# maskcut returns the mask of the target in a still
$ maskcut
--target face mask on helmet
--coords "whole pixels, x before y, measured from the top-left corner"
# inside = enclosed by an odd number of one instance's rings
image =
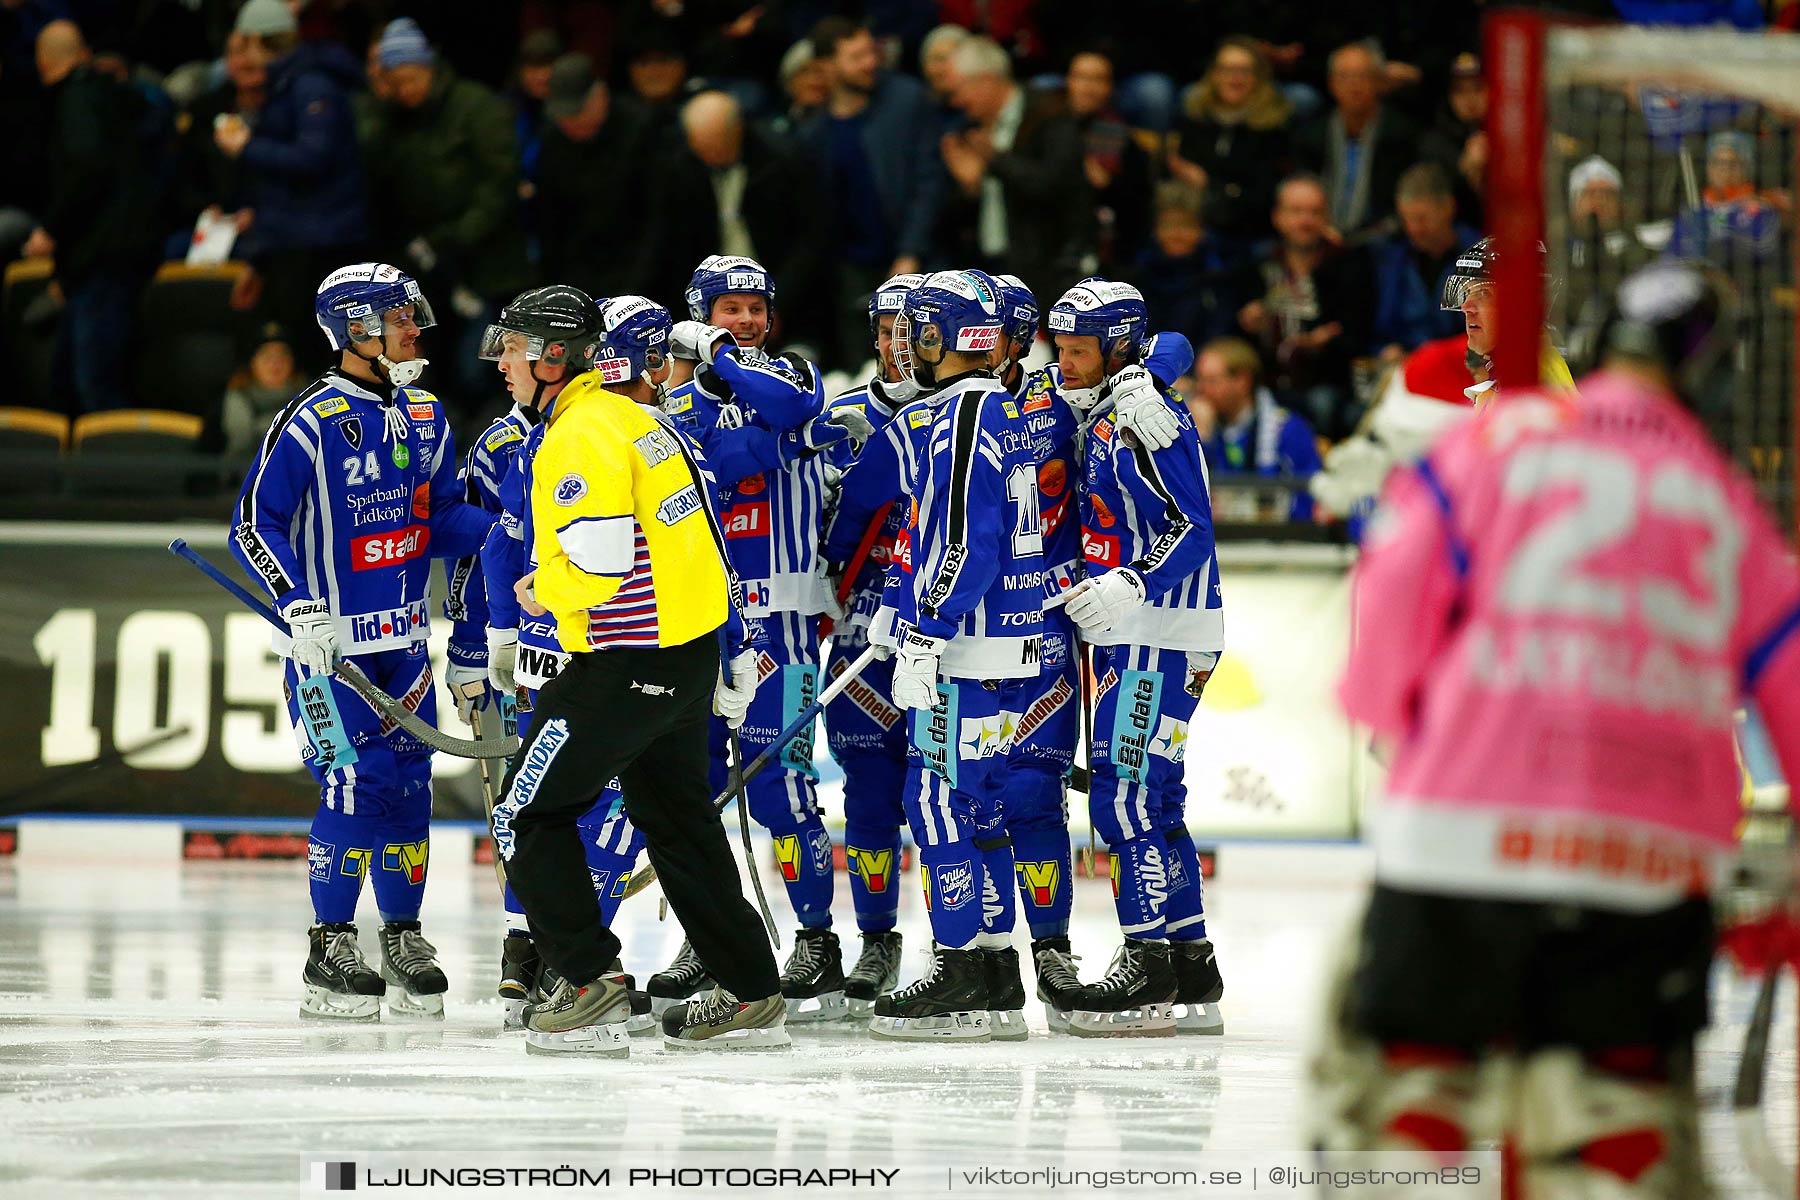
[[[409,303],[377,311],[366,305],[354,306],[344,313],[349,319],[347,326],[352,352],[378,366],[379,371],[394,387],[407,387],[416,382],[430,361],[420,356],[397,363],[386,354],[385,333],[392,331],[402,331],[409,323],[419,331],[435,325],[434,313],[414,282],[406,287]],[[373,356],[362,352],[371,342],[378,350]]]
[[[936,367],[943,359],[943,341],[941,329],[937,324],[928,322],[915,327],[907,314],[903,312],[896,317],[892,337],[895,364],[903,380],[910,381],[918,388],[929,388],[935,385]]]

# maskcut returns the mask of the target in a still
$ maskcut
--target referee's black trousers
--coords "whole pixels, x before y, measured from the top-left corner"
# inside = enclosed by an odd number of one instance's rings
[[[510,766],[493,821],[497,845],[542,957],[563,976],[582,985],[605,973],[622,944],[602,922],[576,823],[610,779],[620,778],[627,816],[642,834],[661,886],[695,951],[717,981],[742,1000],[778,994],[777,968],[762,922],[748,902],[708,785],[708,719],[720,662],[718,639],[711,634],[676,647],[574,653],[563,671],[540,690],[522,746]]]

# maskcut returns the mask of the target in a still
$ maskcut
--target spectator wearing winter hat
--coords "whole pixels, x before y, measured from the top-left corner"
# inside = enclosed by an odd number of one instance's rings
[[[250,0],[239,12],[232,35],[250,43],[246,52],[260,55],[267,63],[267,97],[253,128],[241,113],[224,114],[215,124],[212,137],[219,152],[240,164],[246,181],[244,208],[248,208],[234,253],[252,264],[261,283],[261,312],[293,329],[310,323],[316,282],[338,266],[362,256],[368,228],[363,171],[357,149],[350,97],[361,81],[356,61],[336,44],[301,43],[296,18],[282,0]]]
[[[1704,259],[1727,271],[1739,266],[1775,262],[1781,239],[1781,213],[1757,192],[1754,183],[1754,145],[1748,133],[1730,130],[1712,134],[1707,140],[1706,186],[1699,205],[1678,215],[1666,254],[1673,258]]]
[[[519,154],[511,110],[505,101],[484,86],[462,78],[438,56],[414,20],[404,18],[391,22],[381,35],[379,57],[390,96],[375,106],[365,127],[364,158],[370,173],[370,194],[381,198],[375,214],[380,235],[402,263],[424,282],[439,321],[451,327],[437,344],[471,397],[488,389],[490,371],[481,369],[478,340],[499,304],[530,284],[524,234],[518,219]]]
[[[1634,228],[1624,220],[1623,181],[1619,170],[1602,156],[1594,155],[1577,164],[1571,172],[1568,187],[1571,234],[1569,242],[1569,263],[1574,283],[1586,278],[1590,282],[1589,295],[1609,291],[1620,278],[1648,262],[1654,255],[1640,240]]]
[[[297,369],[291,339],[281,325],[271,322],[262,326],[254,349],[244,366],[230,378],[221,406],[219,420],[227,462],[249,464],[275,416],[290,403],[304,381]]]

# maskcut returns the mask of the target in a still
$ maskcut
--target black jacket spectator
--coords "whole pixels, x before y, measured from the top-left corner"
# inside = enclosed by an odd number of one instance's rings
[[[1134,128],[1113,105],[1116,93],[1114,62],[1107,54],[1095,49],[1077,52],[1070,61],[1065,80],[1065,96],[1071,116],[1075,119],[1083,141],[1083,168],[1097,204],[1099,255],[1102,266],[1111,269],[1131,262],[1147,247],[1152,178],[1151,159],[1145,148],[1156,136]]]
[[[1204,217],[1208,227],[1243,240],[1266,235],[1276,182],[1285,174],[1290,152],[1290,106],[1274,85],[1269,64],[1256,43],[1232,36],[1222,43],[1206,76],[1189,91],[1172,139],[1167,165],[1173,178],[1204,189]]]
[[[1410,118],[1380,101],[1386,65],[1376,52],[1359,42],[1339,48],[1332,56],[1329,80],[1337,106],[1295,132],[1295,157],[1300,166],[1317,174],[1326,185],[1333,225],[1347,238],[1364,240],[1390,229],[1395,192],[1401,173],[1418,159],[1418,128]]]
[[[577,122],[546,121],[540,138],[539,181],[536,200],[537,220],[545,276],[571,279],[597,297],[642,292],[648,286],[640,270],[647,197],[640,188],[619,185],[622,165],[653,160],[655,154],[647,144],[647,123],[639,110],[614,104],[608,96],[602,124],[589,137]]]
[[[56,241],[55,262],[58,277],[67,285],[95,273],[144,270],[154,258],[157,230],[144,219],[154,208],[153,182],[161,165],[149,161],[156,141],[146,124],[154,115],[140,92],[88,66],[79,66],[47,90],[51,105],[48,172],[50,193],[41,225]]]
[[[250,256],[294,250],[313,250],[355,245],[366,236],[368,225],[363,176],[349,96],[361,83],[361,70],[353,58],[339,47],[302,44],[269,66],[269,96],[239,159],[249,179],[249,198],[256,217],[247,237]]]

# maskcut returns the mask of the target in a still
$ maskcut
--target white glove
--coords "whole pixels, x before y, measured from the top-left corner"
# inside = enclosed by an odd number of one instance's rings
[[[1147,597],[1144,582],[1136,571],[1126,567],[1110,569],[1097,577],[1084,580],[1069,591],[1064,610],[1068,617],[1075,622],[1084,634],[1094,634],[1110,629],[1143,604]]]
[[[713,712],[724,718],[732,730],[742,726],[758,685],[758,657],[755,651],[746,649],[731,660],[729,676],[721,669],[713,701]]]
[[[891,694],[895,703],[907,709],[931,710],[939,703],[938,683],[939,661],[947,640],[924,635],[915,629],[909,629],[897,648]]]
[[[1395,461],[1393,454],[1384,444],[1366,436],[1353,436],[1340,443],[1327,454],[1322,471],[1313,475],[1309,483],[1309,492],[1326,508],[1340,515],[1348,514],[1361,501],[1378,494]]]
[[[855,448],[859,451],[874,431],[874,426],[862,412],[854,408],[846,408],[829,412],[828,424],[839,427],[846,431]]]
[[[675,322],[670,335],[670,352],[674,357],[712,365],[716,352],[726,346],[735,345],[735,338],[728,331],[704,322],[691,320]]]
[[[486,673],[489,684],[500,696],[512,696],[516,689],[516,671],[518,630],[488,627],[486,631],[488,658]]]
[[[1144,367],[1133,365],[1123,369],[1111,379],[1111,392],[1115,413],[1115,425],[1120,431],[1133,433],[1139,442],[1152,451],[1168,447],[1179,439],[1181,431],[1179,419],[1156,385],[1155,380]]]
[[[282,609],[281,615],[288,626],[292,642],[290,656],[296,665],[318,672],[328,672],[338,656],[338,646],[329,605],[325,600],[295,599]]]
[[[486,664],[476,665],[451,662],[446,664],[445,681],[460,719],[466,724],[473,726],[473,713],[479,709],[487,709],[491,702]]]

